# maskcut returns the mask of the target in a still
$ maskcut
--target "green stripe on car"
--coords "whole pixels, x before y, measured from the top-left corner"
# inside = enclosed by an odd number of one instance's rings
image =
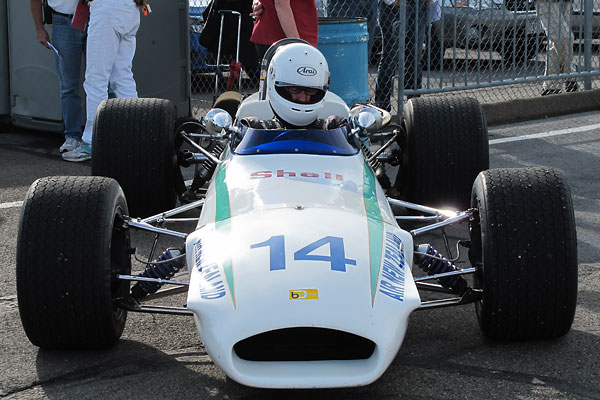
[[[372,170],[366,161],[364,167],[363,195],[368,224],[369,246],[370,272],[372,303],[373,305],[375,296],[378,280],[381,263],[381,257],[383,241],[383,221],[376,194],[376,179]]]
[[[231,234],[231,210],[228,189],[225,179],[226,173],[226,163],[221,163],[218,168],[215,180],[216,202],[215,227],[220,236],[224,238],[230,238]],[[231,255],[227,254],[226,258],[223,261],[223,267],[226,279],[232,298],[233,303],[235,308],[236,304],[234,285],[234,280]]]

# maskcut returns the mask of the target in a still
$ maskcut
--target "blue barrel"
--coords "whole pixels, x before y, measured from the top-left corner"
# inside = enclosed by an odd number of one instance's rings
[[[341,97],[349,106],[355,103],[366,103],[369,99],[368,74],[368,34],[366,18],[319,18],[318,48],[327,59],[331,76],[329,90]]]

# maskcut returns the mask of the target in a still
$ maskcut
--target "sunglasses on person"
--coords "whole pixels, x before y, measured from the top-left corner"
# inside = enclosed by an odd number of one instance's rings
[[[301,93],[303,91],[305,95],[310,96],[315,95],[318,91],[318,89],[305,87],[293,86],[289,86],[291,87],[286,87],[286,90],[292,95],[297,95]]]

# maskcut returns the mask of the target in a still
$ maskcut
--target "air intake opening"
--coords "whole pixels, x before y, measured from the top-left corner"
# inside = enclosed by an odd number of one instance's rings
[[[249,361],[308,361],[331,360],[348,360],[367,359],[374,353],[375,343],[363,337],[346,332],[331,329],[308,327],[299,327],[276,330],[263,333],[244,339],[234,345],[234,351],[240,358]]]

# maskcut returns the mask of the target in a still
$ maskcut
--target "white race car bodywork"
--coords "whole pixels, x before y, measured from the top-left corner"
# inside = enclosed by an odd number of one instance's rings
[[[410,313],[420,306],[420,300],[411,272],[413,243],[411,235],[398,227],[384,194],[360,152],[353,156],[329,156],[298,154],[272,155],[237,155],[227,152],[209,187],[197,229],[186,240],[187,263],[191,278],[186,307],[193,311],[198,329],[211,358],[232,379],[249,386],[280,388],[336,387],[365,385],[380,377],[394,358],[402,342]],[[241,358],[234,349],[236,343],[261,333],[295,327],[326,328],[353,334],[372,341],[376,346],[368,358],[345,360],[292,361],[252,361]]]
[[[201,121],[190,120],[178,126],[173,140],[175,108],[163,99],[111,99],[101,105],[94,125],[103,127],[94,146],[93,176],[43,177],[32,184],[24,203],[17,241],[16,277],[19,312],[25,333],[33,345],[50,349],[95,349],[115,345],[124,331],[128,311],[193,316],[209,356],[229,377],[245,385],[268,388],[317,388],[367,385],[380,377],[393,361],[405,336],[410,312],[475,303],[478,323],[486,337],[498,340],[545,340],[565,335],[571,329],[577,302],[577,235],[570,189],[558,171],[548,168],[489,169],[488,137],[483,110],[475,99],[422,97],[408,102],[403,124],[391,131],[381,131],[389,121],[389,113],[371,106],[346,107],[333,93],[328,95],[317,126],[340,127],[329,129],[263,129],[270,123],[244,117],[256,113],[269,119],[268,101],[255,98],[241,103],[234,126],[231,114],[217,106],[232,108],[241,96],[228,94]],[[147,260],[141,273],[132,276],[131,231],[142,230],[155,234]],[[456,237],[456,254],[452,254],[444,228],[468,223],[468,240]],[[437,231],[446,248],[446,256],[418,238]],[[187,292],[185,308],[153,301]],[[192,218],[171,218],[202,206],[195,230],[184,223]],[[161,235],[177,238],[177,244],[156,255]],[[195,168],[193,184],[183,192],[183,166]],[[392,187],[383,164],[398,166],[401,174]],[[461,247],[468,248],[468,268],[457,267]],[[458,204],[464,212],[431,207],[436,205]],[[117,150],[114,145],[124,133],[133,137]],[[411,232],[403,231],[395,221],[411,221]],[[81,240],[74,244],[71,232],[82,226]],[[385,197],[384,186],[406,198]],[[428,275],[413,278],[411,269],[414,265]],[[189,280],[176,277],[187,266]],[[175,207],[178,193],[183,204]],[[211,179],[206,191],[199,189]]]

